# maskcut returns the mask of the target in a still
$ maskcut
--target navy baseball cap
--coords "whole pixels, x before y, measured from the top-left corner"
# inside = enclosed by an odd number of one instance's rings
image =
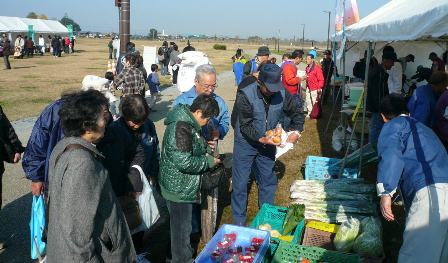
[[[281,79],[282,70],[278,65],[270,63],[262,65],[259,71],[259,80],[263,82],[266,86],[269,91],[274,93],[279,91],[284,88],[282,84]]]

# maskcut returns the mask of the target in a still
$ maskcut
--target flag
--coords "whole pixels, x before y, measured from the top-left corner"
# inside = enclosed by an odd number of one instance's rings
[[[341,31],[343,28],[343,21],[345,21],[345,26],[349,26],[359,21],[359,13],[358,9],[357,2],[356,0],[337,0],[335,22],[336,27],[336,31]]]

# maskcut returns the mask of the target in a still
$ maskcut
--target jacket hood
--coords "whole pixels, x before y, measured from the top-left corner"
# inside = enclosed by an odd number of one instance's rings
[[[168,113],[168,115],[166,119],[165,118],[164,124],[167,126],[178,121],[183,121],[188,123],[197,130],[198,130],[202,129],[195,119],[189,109],[188,105],[181,104],[176,106]]]

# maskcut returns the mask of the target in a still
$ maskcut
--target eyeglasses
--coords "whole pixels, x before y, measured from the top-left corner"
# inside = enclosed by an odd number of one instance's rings
[[[217,83],[213,84],[209,85],[211,84],[205,84],[198,81],[198,83],[202,86],[207,89],[215,89],[219,86],[218,85]]]

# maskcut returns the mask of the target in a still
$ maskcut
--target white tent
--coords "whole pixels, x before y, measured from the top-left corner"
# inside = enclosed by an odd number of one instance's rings
[[[347,39],[346,50],[344,59],[345,63],[345,74],[351,76],[354,63],[361,57],[368,46],[371,53],[381,60],[381,52],[383,47],[387,44],[393,46],[398,57],[402,57],[412,53],[415,57],[415,62],[408,66],[405,74],[411,74],[415,72],[415,68],[419,65],[430,67],[431,63],[428,58],[429,52],[435,52],[441,55],[444,51],[448,49],[448,0],[394,0],[389,2],[364,18],[357,23],[346,28],[344,32]],[[362,120],[362,130],[364,133],[365,123],[365,110],[364,108]],[[364,100],[364,106],[366,102],[367,87],[365,85]],[[341,37],[342,32],[337,32],[335,39]],[[360,157],[359,169],[361,168],[362,162]],[[363,143],[364,135],[361,138],[361,146]],[[366,67],[366,74],[367,76],[369,67]]]
[[[357,23],[347,27],[345,33],[349,41],[393,41],[414,40],[432,38],[438,38],[442,36],[448,36],[448,0],[428,0],[424,1],[418,0],[394,0],[389,2],[364,18]]]
[[[369,41],[374,43],[373,55],[381,60],[381,50],[387,44],[393,46],[399,58],[412,53],[415,57],[414,63],[409,63],[405,73],[408,77],[415,73],[417,66],[422,65],[426,67],[431,67],[431,61],[427,59],[430,52],[436,52],[440,56],[447,49],[448,37],[448,0],[427,0],[423,4],[421,0],[394,0],[387,3],[364,18],[357,23],[346,28],[345,32],[350,49],[346,52],[346,75],[352,76],[352,69],[355,63],[362,57],[364,52],[367,48]]]
[[[15,38],[18,34],[26,34],[28,31],[28,26],[31,25],[33,26],[33,31],[37,34],[55,34],[68,35],[68,29],[58,21],[52,20],[34,19],[14,17],[0,16],[0,32],[4,32],[9,33],[11,40]]]

